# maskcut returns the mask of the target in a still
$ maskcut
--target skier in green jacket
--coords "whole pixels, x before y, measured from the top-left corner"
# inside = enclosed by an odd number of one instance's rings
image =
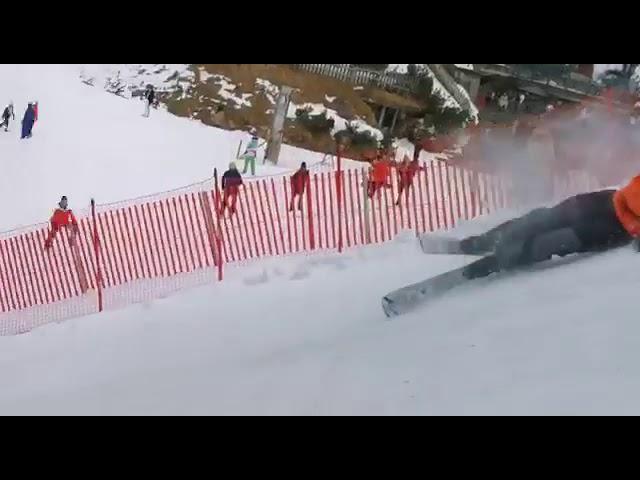
[[[251,132],[252,136],[251,139],[243,156],[244,162],[245,160],[243,174],[247,174],[250,168],[251,172],[251,176],[255,176],[256,166],[256,161],[258,150],[261,146],[255,130],[254,128]]]

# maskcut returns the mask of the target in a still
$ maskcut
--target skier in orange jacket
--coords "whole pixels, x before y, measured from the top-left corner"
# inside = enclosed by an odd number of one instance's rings
[[[386,159],[379,155],[373,162],[370,173],[370,177],[368,185],[368,194],[369,198],[373,198],[377,192],[389,185],[388,180],[391,173],[391,168],[388,161]]]
[[[71,230],[70,243],[73,243],[73,238],[79,231],[78,223],[71,209],[68,209],[68,200],[66,196],[63,196],[53,214],[50,221],[51,229],[45,242],[45,249],[51,248],[55,237],[62,228],[70,228]]]
[[[410,160],[406,155],[402,162],[397,166],[398,176],[398,195],[396,203],[396,206],[400,206],[403,192],[405,193],[408,202],[410,188],[413,186],[415,176],[421,169],[418,160]]]
[[[615,211],[618,218],[625,229],[630,235],[636,238],[640,237],[640,176],[636,176],[626,187],[615,193],[613,198]]]
[[[482,235],[468,238],[460,241],[460,249],[463,253],[486,255],[483,261],[474,263],[465,273],[466,278],[477,278],[486,276],[496,272],[548,260],[555,255],[564,256],[577,253],[600,252],[634,243],[637,250],[640,243],[640,176],[636,176],[626,187],[619,190],[606,190],[577,195],[566,200],[554,207],[537,209],[522,217],[509,221]]]

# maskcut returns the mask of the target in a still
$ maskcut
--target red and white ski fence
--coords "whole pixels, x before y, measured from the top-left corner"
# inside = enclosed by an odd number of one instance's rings
[[[109,205],[95,205],[78,215],[79,231],[77,235],[63,229],[48,250],[44,248],[49,225],[39,225],[0,235],[0,335],[16,335],[46,324],[162,297],[179,290],[223,280],[223,264],[238,264],[259,258],[323,251],[340,251],[359,246],[392,241],[402,230],[411,230],[418,234],[452,228],[462,220],[468,220],[509,206],[510,187],[503,179],[449,166],[442,162],[423,163],[410,188],[399,195],[399,176],[394,170],[388,185],[369,198],[367,192],[368,174],[366,169],[311,173],[303,196],[292,199],[290,177],[274,177],[245,182],[237,198],[236,213],[220,213],[222,195],[216,178],[175,191]],[[592,189],[594,181],[586,175],[578,174],[557,184],[557,197]]]

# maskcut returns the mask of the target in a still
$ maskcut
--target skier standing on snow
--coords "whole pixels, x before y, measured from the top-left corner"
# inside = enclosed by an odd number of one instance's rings
[[[12,118],[15,122],[15,115],[13,102],[11,101],[8,106],[4,109],[2,116],[3,121],[1,125],[0,123],[0,127],[4,126],[5,128],[5,132],[8,132],[10,118]]]
[[[236,205],[240,187],[243,185],[243,180],[237,168],[236,164],[233,161],[229,166],[229,170],[223,174],[222,181],[223,197],[220,214],[223,215],[228,206],[231,215],[234,215],[236,211]]]
[[[29,103],[24,115],[22,122],[22,132],[21,139],[29,138],[32,136],[32,132],[33,126],[35,122],[35,112],[33,108],[33,104]]]
[[[150,110],[155,101],[155,91],[153,85],[148,85],[143,95],[144,103],[145,101],[145,111],[143,116],[147,118],[150,116]]]
[[[251,130],[252,137],[243,156],[244,161],[245,161],[244,165],[243,174],[247,174],[250,168],[251,172],[251,175],[255,177],[257,152],[260,147],[259,139],[257,136],[255,129]]]
[[[307,186],[310,179],[310,175],[307,166],[306,162],[302,162],[300,169],[291,177],[291,201],[289,210],[294,212],[295,199],[299,196],[298,209],[302,211],[302,204],[305,191]]]
[[[570,198],[552,208],[543,208],[535,210],[520,218],[509,221],[482,235],[465,239],[459,244],[463,253],[474,254],[490,253],[487,257],[469,266],[463,275],[469,279],[484,277],[496,272],[548,260],[555,255],[564,256],[575,253],[600,252],[626,245],[640,237],[640,176],[636,176],[625,188],[618,190],[607,190],[578,195]]]
[[[400,206],[401,202],[402,194],[404,191],[408,200],[409,191],[413,184],[415,176],[420,169],[419,162],[416,160],[410,161],[408,157],[405,156],[402,163],[398,167],[398,174],[399,178],[398,187],[398,196],[396,206]]]
[[[72,244],[75,236],[79,231],[78,223],[71,209],[68,209],[68,200],[66,196],[63,196],[60,201],[50,221],[51,225],[51,229],[45,242],[45,249],[49,249],[52,247],[54,238],[61,229],[66,228],[71,228],[70,244]]]
[[[389,185],[388,181],[391,171],[389,164],[383,156],[379,154],[373,162],[370,172],[370,176],[368,186],[368,197],[372,199],[375,195],[378,192]]]

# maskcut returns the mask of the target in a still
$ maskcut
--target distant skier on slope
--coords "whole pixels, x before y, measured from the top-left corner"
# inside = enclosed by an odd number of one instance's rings
[[[11,101],[6,107],[3,112],[2,117],[3,122],[0,125],[0,127],[4,126],[5,128],[5,132],[8,132],[9,124],[11,118],[15,121],[15,115],[13,101]]]
[[[143,116],[147,118],[150,116],[150,110],[155,101],[156,95],[153,85],[148,85],[143,95],[143,97],[145,104],[145,110]]]
[[[229,166],[229,170],[223,175],[222,180],[223,197],[220,214],[224,214],[226,208],[229,208],[230,214],[234,215],[236,211],[236,205],[240,187],[243,185],[243,180],[237,168],[236,164],[232,162]]]
[[[491,253],[487,257],[469,266],[464,276],[469,279],[484,277],[496,272],[547,260],[556,255],[564,256],[568,254],[604,251],[629,244],[640,236],[640,176],[636,176],[625,188],[618,190],[607,190],[578,195],[570,198],[552,208],[537,209],[522,217],[509,221],[482,235],[468,238],[459,243],[463,253],[474,254]]]
[[[299,197],[298,206],[298,210],[302,210],[302,204],[305,191],[310,179],[310,175],[306,162],[302,162],[300,169],[291,177],[291,194],[290,211],[294,211],[295,207],[295,199]]]
[[[417,173],[421,168],[418,161],[416,160],[411,161],[406,155],[401,164],[397,168],[399,181],[398,184],[398,195],[396,203],[396,206],[400,206],[403,192],[405,193],[408,202],[410,188],[413,186],[414,180]]]
[[[391,169],[389,163],[382,155],[378,155],[374,160],[371,167],[370,172],[368,186],[368,197],[372,199],[382,189],[390,186],[388,181],[391,174]]]
[[[68,200],[66,196],[63,196],[53,214],[50,221],[51,229],[45,242],[45,249],[50,249],[53,244],[53,240],[60,230],[64,228],[70,228],[71,230],[70,242],[72,243],[75,236],[79,231],[78,223],[71,209],[68,209]]]
[[[245,152],[242,157],[245,161],[244,165],[243,174],[247,174],[250,169],[251,171],[251,175],[255,177],[256,167],[256,161],[258,150],[264,143],[261,145],[255,129],[251,129],[251,139],[249,143]]]
[[[32,103],[29,103],[24,115],[22,122],[22,132],[21,139],[29,138],[32,136],[32,132],[33,126],[35,122],[35,112]]]

